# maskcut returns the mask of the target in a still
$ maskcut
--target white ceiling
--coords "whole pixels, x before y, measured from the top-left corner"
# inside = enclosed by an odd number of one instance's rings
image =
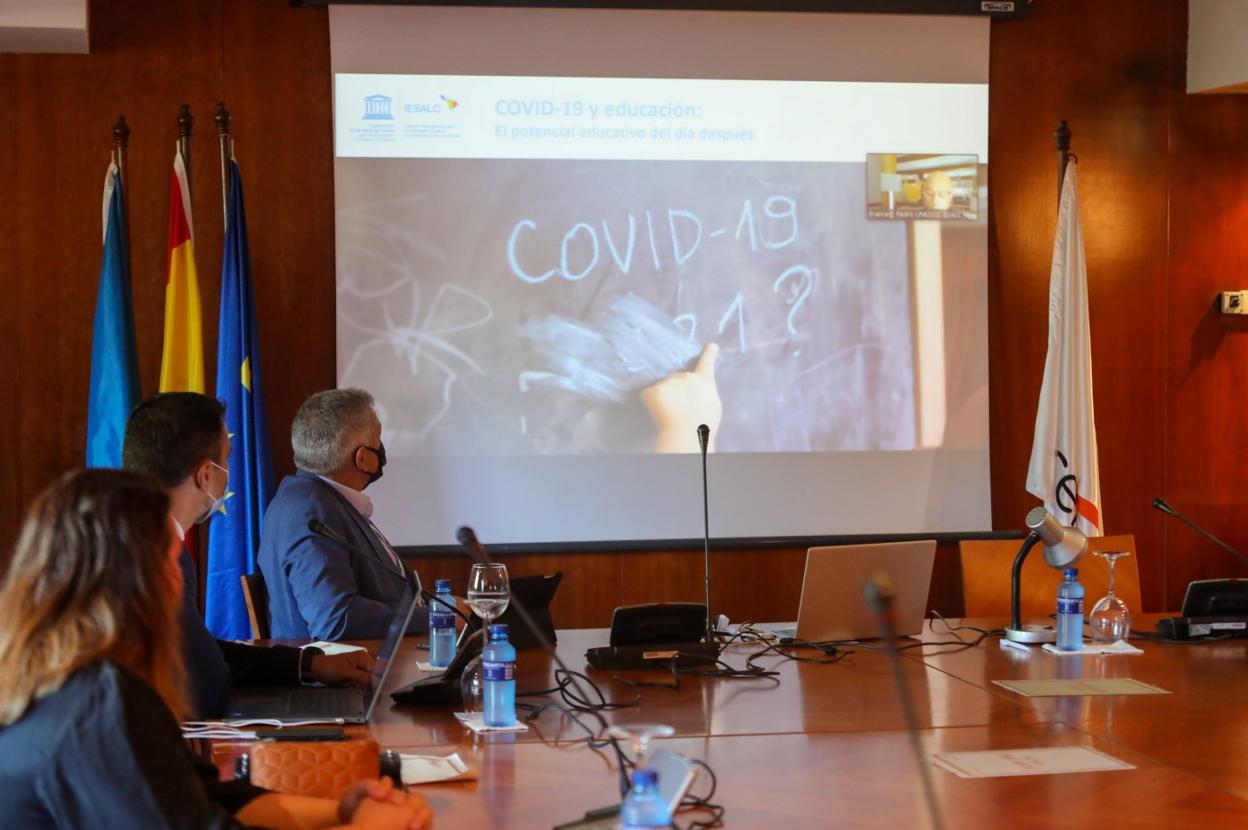
[[[89,44],[88,31],[88,0],[0,0],[0,53],[52,52],[57,53],[87,53]]]

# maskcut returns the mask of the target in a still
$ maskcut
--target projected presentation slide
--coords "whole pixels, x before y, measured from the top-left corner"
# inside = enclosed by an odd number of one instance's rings
[[[786,453],[913,450],[943,446],[960,419],[979,419],[969,396],[983,387],[959,381],[945,299],[960,290],[945,270],[983,256],[986,85],[964,84],[337,74],[335,82],[339,382],[370,389],[378,398],[391,456],[526,456],[697,452],[696,425],[710,424],[716,453]]]

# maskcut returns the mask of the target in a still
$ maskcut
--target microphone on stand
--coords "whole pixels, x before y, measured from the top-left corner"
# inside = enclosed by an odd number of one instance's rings
[[[897,644],[893,603],[895,592],[891,579],[887,573],[880,572],[868,580],[862,589],[864,600],[876,617],[889,661],[897,696],[902,709],[913,753],[923,788],[929,817],[933,830],[943,830],[944,823],[928,764],[923,753],[915,709],[903,674],[901,657]]]
[[[707,454],[710,430],[706,424],[702,424],[697,427],[699,443],[701,452],[704,517],[704,566],[706,617],[706,643],[712,646],[715,642],[714,628],[712,624],[711,599],[711,581],[709,559],[709,506],[707,468]]]
[[[595,700],[585,690],[578,678],[567,666],[531,616],[517,595],[512,594],[509,599],[509,608],[514,609],[539,646],[554,662],[567,678],[581,701],[590,701]],[[479,541],[471,527],[462,525],[457,532],[457,539],[476,563],[483,565],[492,564],[492,560]],[[631,785],[625,768],[623,751],[614,737],[606,734],[608,726],[605,719],[597,709],[590,709],[590,713],[596,718],[605,736],[613,744],[619,765],[619,782],[621,798],[626,795]]]
[[[1242,561],[1248,563],[1248,557],[1210,533],[1181,514],[1160,497],[1153,500],[1152,506],[1160,511],[1177,519],[1224,550]]]

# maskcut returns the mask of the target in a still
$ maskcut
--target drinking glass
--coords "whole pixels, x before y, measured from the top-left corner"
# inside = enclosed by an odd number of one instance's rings
[[[658,737],[669,737],[674,734],[674,728],[668,725],[655,723],[624,723],[610,726],[606,733],[613,738],[629,741],[633,752],[633,761],[635,769],[640,769],[644,767],[649,754],[649,744],[652,739]]]
[[[481,618],[485,636],[488,642],[488,627],[494,619],[503,614],[508,606],[510,597],[508,572],[505,565],[500,563],[473,564],[470,574],[466,598],[469,605],[477,616]],[[465,667],[460,681],[464,712],[478,712],[483,710],[483,683],[482,660],[479,656],[473,658]]]
[[[1094,554],[1106,560],[1108,567],[1108,593],[1093,606],[1088,618],[1093,644],[1110,644],[1120,640],[1125,641],[1129,639],[1132,618],[1130,610],[1124,601],[1114,593],[1115,562],[1120,558],[1131,554],[1129,551],[1101,551]]]
[[[506,565],[499,563],[473,564],[470,575],[467,592],[467,602],[473,610],[483,621],[484,625],[488,627],[489,622],[504,613],[509,603],[509,580]]]

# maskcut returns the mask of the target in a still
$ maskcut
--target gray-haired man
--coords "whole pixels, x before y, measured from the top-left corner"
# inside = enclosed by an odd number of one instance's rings
[[[405,566],[371,519],[372,503],[362,490],[381,477],[386,460],[380,425],[370,394],[360,389],[338,389],[313,394],[298,410],[292,426],[292,445],[297,473],[283,479],[265,515],[258,560],[268,588],[271,637],[324,640],[382,638],[404,591]],[[427,610],[418,608],[410,631],[427,629]],[[323,523],[342,542],[312,531],[308,526],[314,519]]]

